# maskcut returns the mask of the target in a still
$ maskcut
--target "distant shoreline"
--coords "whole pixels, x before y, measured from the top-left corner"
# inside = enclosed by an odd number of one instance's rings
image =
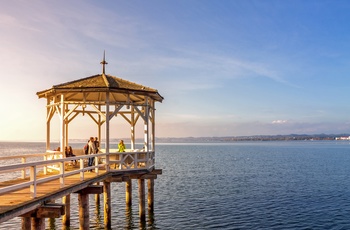
[[[218,143],[227,142],[250,141],[304,141],[327,140],[350,141],[350,134],[316,134],[312,135],[304,134],[291,134],[287,135],[263,135],[241,136],[233,136],[211,137],[156,137],[156,143]],[[76,143],[84,143],[87,141],[84,139],[70,139],[69,142]],[[16,141],[0,140],[0,142],[45,142],[45,140],[31,141]],[[130,142],[130,138],[123,138],[117,139],[113,138],[110,143],[117,143],[121,139],[126,140],[124,141]],[[137,139],[135,143],[142,143],[144,139]],[[50,142],[53,143],[58,143],[56,142]]]

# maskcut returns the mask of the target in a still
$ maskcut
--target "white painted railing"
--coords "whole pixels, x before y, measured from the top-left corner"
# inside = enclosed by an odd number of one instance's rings
[[[154,168],[155,159],[155,155],[154,151],[146,152],[141,152],[128,152],[102,153],[90,155],[82,155],[74,157],[62,158],[62,152],[50,152],[42,154],[31,154],[18,156],[0,157],[0,161],[2,160],[18,158],[21,159],[22,163],[4,166],[0,166],[0,174],[18,172],[19,170],[22,174],[22,179],[29,179],[29,181],[21,182],[20,183],[0,188],[0,195],[9,192],[30,187],[31,197],[36,198],[36,193],[37,185],[54,180],[59,179],[61,188],[65,186],[65,178],[72,175],[80,174],[80,180],[84,181],[84,174],[88,171],[93,169],[97,176],[102,168],[107,171],[128,171],[144,169],[150,169]],[[28,158],[38,157],[43,155],[45,160],[40,161],[26,162]],[[69,168],[69,164],[75,160],[79,162],[79,168],[76,169],[75,167]],[[86,162],[91,157],[95,158],[93,166],[87,166]],[[52,175],[46,175],[48,170],[57,170],[58,174]],[[41,178],[37,178],[38,172],[42,172],[45,176]],[[26,172],[29,168],[29,177]]]

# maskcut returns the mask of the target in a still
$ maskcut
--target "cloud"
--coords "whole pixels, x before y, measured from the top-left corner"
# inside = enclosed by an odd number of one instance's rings
[[[273,123],[271,124],[282,124],[287,123],[287,120],[275,120],[271,122]]]

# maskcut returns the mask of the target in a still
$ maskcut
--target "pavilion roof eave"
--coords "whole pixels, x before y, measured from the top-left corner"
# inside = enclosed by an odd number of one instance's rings
[[[37,94],[39,99],[57,95],[59,94],[78,93],[94,93],[109,92],[114,93],[129,94],[133,94],[145,96],[148,96],[155,100],[159,102],[162,102],[164,98],[157,92],[159,91],[153,92],[155,91],[140,90],[132,89],[134,90],[119,88],[114,88],[108,87],[110,88],[102,87],[93,87],[95,88],[90,87],[68,88],[61,88],[53,87],[53,88],[42,91],[35,93]]]

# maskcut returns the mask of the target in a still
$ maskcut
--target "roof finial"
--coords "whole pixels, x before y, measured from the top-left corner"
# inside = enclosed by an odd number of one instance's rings
[[[105,51],[104,49],[103,61],[99,63],[102,64],[102,74],[105,74],[105,65],[108,64],[105,60]]]

